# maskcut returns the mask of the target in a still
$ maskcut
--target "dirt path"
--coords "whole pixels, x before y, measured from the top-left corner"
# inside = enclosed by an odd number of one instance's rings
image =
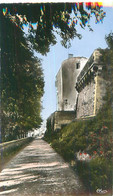
[[[38,140],[35,140],[26,147],[9,162],[1,172],[0,175],[0,195],[5,196],[3,195],[18,196],[36,196],[34,195],[41,196],[63,196],[67,195],[68,196],[75,195],[79,196],[80,195],[84,192],[83,188],[79,180],[77,174],[76,176],[67,163],[65,163],[63,159],[44,141],[40,139],[36,139]]]

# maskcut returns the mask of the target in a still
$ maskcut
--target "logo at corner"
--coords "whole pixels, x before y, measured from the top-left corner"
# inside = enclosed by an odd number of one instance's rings
[[[108,192],[107,190],[98,189],[95,191],[99,194],[104,194]],[[113,196],[113,195],[112,194],[112,196]]]

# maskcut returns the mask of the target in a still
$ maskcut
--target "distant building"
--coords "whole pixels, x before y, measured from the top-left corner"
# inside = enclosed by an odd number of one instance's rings
[[[77,78],[78,75],[83,68],[87,61],[87,58],[83,57],[72,57],[72,55],[69,55],[69,58],[63,62],[59,71],[56,77],[56,81],[57,95],[57,111],[74,111],[75,109],[76,102],[77,96],[77,92],[75,88],[75,85]]]

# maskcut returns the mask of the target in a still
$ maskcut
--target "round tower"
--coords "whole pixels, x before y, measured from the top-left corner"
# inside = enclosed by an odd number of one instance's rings
[[[70,59],[69,57],[68,59],[63,61],[60,69],[56,77],[56,81],[57,95],[57,110],[60,111],[73,111],[75,108],[77,96],[77,92],[75,88],[75,85],[77,78],[78,75],[83,68],[86,62],[87,62],[87,58],[83,57],[72,57],[72,55]]]

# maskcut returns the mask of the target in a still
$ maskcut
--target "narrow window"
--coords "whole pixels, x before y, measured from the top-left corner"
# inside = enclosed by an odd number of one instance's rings
[[[76,69],[79,69],[80,67],[80,63],[78,63],[80,62],[76,63]]]

